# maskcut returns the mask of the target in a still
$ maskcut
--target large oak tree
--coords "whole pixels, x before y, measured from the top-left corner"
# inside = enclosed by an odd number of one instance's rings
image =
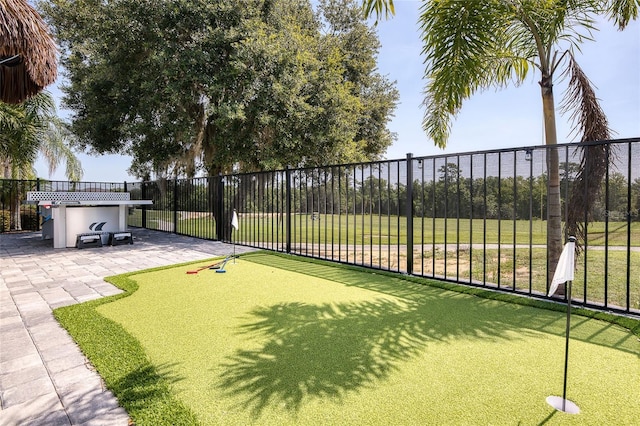
[[[73,112],[71,128],[82,147],[98,153],[125,153],[134,156],[133,172],[142,178],[154,175],[192,176],[200,170],[212,176],[239,166],[241,170],[262,170],[280,167],[378,159],[395,137],[385,128],[399,98],[394,85],[376,71],[376,56],[379,46],[376,34],[365,22],[358,4],[351,0],[322,0],[315,12],[308,0],[244,0],[224,1],[188,0],[52,0],[38,3],[54,30],[62,52],[62,63],[68,84],[64,88],[64,105]]]

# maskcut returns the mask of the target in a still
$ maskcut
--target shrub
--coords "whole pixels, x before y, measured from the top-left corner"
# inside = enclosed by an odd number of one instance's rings
[[[8,210],[1,210],[0,213],[0,232],[8,232],[10,229],[10,211]]]
[[[21,211],[21,224],[22,230],[37,231],[39,228],[39,222],[40,216],[30,209],[25,211]]]

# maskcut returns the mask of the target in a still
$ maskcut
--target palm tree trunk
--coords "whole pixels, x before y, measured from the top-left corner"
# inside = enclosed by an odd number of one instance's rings
[[[554,147],[557,143],[557,135],[555,117],[555,105],[552,87],[551,77],[547,77],[543,76],[541,83],[545,132],[545,144],[551,148],[547,148],[547,168],[549,177],[548,182],[547,207],[547,282],[550,284],[562,250],[562,235],[560,189],[559,158],[558,148]],[[558,287],[557,295],[564,296],[564,284]]]
[[[10,179],[11,176],[10,171],[10,163],[8,159],[4,159],[1,164],[2,172],[4,179]]]
[[[21,198],[20,196],[22,189],[21,181],[15,176],[15,170],[12,166],[10,159],[5,159],[2,163],[2,172],[4,179],[11,180],[11,184],[9,194],[9,205],[10,217],[9,230],[22,231],[21,222]]]
[[[22,231],[21,222],[21,207],[20,196],[17,190],[16,193],[12,195],[10,202],[11,206],[10,205],[11,217],[11,222],[10,229],[17,231]],[[16,183],[19,181],[15,181]]]

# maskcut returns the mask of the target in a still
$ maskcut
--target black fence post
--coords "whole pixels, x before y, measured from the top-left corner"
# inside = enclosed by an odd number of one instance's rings
[[[146,205],[142,205],[142,227],[147,230],[147,209]],[[146,193],[148,192],[146,190],[148,182],[142,181],[141,184],[141,199],[147,199]],[[153,200],[156,202],[157,204],[157,200]]]
[[[286,213],[286,228],[285,232],[286,248],[286,253],[291,253],[291,174],[290,167],[286,166],[285,174],[286,186],[286,207],[285,205]]]
[[[407,264],[407,274],[413,274],[413,218],[414,214],[413,203],[413,164],[412,153],[406,153],[406,165],[407,169],[406,174],[406,216],[407,240],[406,244]]]
[[[628,313],[631,308],[631,242],[632,216],[634,213],[632,209],[632,148],[630,143],[627,144],[628,152],[627,186],[627,234],[626,245],[627,249],[626,264],[626,290],[625,309]],[[610,147],[607,147],[607,156],[609,153]]]
[[[178,184],[178,179],[174,177],[173,194],[173,213],[174,231],[177,235],[178,217],[178,202],[177,198]]]
[[[216,231],[216,239],[221,241],[224,240],[225,236],[224,197],[224,183],[223,178],[221,173],[218,176],[214,178],[215,184],[215,191],[214,212]]]
[[[36,220],[37,225],[36,226],[36,230],[39,231],[43,228],[41,226],[42,224],[40,218],[41,208],[38,203],[37,205],[36,203],[36,215],[38,219],[39,220]],[[36,191],[40,191],[40,179],[38,176],[36,179]]]

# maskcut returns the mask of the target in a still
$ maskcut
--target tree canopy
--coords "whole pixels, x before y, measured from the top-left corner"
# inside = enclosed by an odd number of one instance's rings
[[[385,128],[399,98],[394,84],[375,70],[379,44],[376,34],[365,22],[360,7],[352,0],[321,0],[315,12],[308,0],[242,0],[219,2],[200,0],[51,0],[38,3],[54,30],[62,52],[61,60],[68,83],[64,88],[63,105],[73,112],[71,129],[78,139],[80,147],[99,153],[125,153],[133,156],[132,172],[140,177],[165,174],[192,176],[200,170],[212,175],[230,171],[235,164],[242,170],[267,170],[287,165],[302,166],[377,159],[393,141],[394,135]]]

